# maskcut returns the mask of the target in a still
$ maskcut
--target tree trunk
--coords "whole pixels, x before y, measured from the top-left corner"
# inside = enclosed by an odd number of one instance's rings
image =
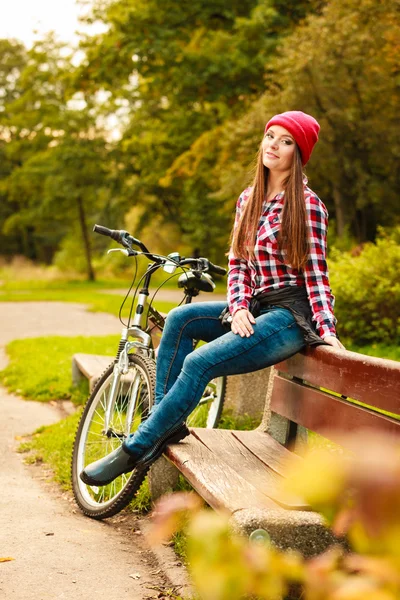
[[[78,197],[77,201],[79,217],[79,221],[82,235],[85,253],[86,257],[87,269],[87,277],[88,281],[95,281],[95,274],[92,265],[91,256],[91,252],[90,243],[87,230],[85,214],[83,202],[81,197]]]
[[[346,226],[342,194],[338,186],[334,184],[333,189],[333,197],[335,209],[336,223],[336,232],[338,237],[341,238],[345,235],[345,226]]]

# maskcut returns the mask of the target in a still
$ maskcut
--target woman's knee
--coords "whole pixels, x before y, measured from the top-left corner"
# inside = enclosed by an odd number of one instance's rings
[[[191,307],[189,306],[182,306],[173,308],[168,314],[166,320],[165,324],[165,328],[171,329],[177,331],[184,327],[187,321],[191,319],[190,315],[190,311],[186,310]]]
[[[207,350],[209,350],[208,345],[205,345],[198,348],[186,356],[182,368],[183,373],[193,379],[201,379],[207,375],[211,379],[213,378],[212,371],[215,365]]]

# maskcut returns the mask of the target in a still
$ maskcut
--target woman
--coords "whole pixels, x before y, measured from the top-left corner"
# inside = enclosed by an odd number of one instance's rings
[[[147,420],[116,450],[106,457],[87,466],[80,476],[89,485],[105,485],[123,473],[148,466],[162,454],[167,444],[181,440],[189,433],[184,421],[199,401],[208,382],[215,377],[251,372],[273,365],[296,353],[306,345],[328,344],[339,349],[343,347],[336,336],[333,302],[325,257],[326,251],[327,213],[325,206],[308,187],[301,168],[307,163],[318,139],[319,125],[314,118],[300,111],[290,111],[274,116],[267,124],[260,150],[254,184],[239,196],[229,258],[228,303],[214,302],[192,304],[176,308],[169,313],[158,354],[155,407]],[[209,343],[193,351],[192,339],[201,339]]]

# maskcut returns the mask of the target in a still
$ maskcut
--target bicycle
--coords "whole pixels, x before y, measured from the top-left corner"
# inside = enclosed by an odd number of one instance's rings
[[[112,230],[96,224],[93,231],[111,238],[124,247],[120,249],[112,249],[108,252],[122,251],[128,257],[146,256],[150,261],[144,274],[137,285],[127,326],[123,329],[115,360],[100,377],[84,408],[74,440],[71,470],[73,492],[77,503],[83,513],[92,518],[101,519],[115,515],[129,503],[144,481],[148,468],[141,470],[136,469],[130,474],[120,476],[107,486],[98,487],[86,485],[80,480],[79,475],[86,465],[107,455],[118,447],[148,416],[154,401],[155,375],[155,365],[157,350],[166,318],[152,306],[153,299],[148,303],[150,285],[153,274],[160,268],[171,275],[179,266],[183,271],[178,280],[178,287],[183,289],[185,304],[191,303],[193,298],[201,291],[212,292],[216,287],[210,274],[226,275],[226,269],[212,263],[207,258],[184,258],[175,253],[165,256],[150,253],[144,243],[122,230]],[[223,408],[227,378],[221,377],[209,383],[197,407],[187,420],[189,426],[216,427]],[[138,293],[134,312],[133,308],[138,286],[143,280],[142,287]],[[135,315],[130,323],[132,311]]]

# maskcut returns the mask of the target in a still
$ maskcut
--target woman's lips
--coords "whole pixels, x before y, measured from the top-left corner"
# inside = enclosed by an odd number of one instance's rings
[[[266,152],[266,156],[272,158],[279,158],[278,156],[272,153],[268,152]]]

